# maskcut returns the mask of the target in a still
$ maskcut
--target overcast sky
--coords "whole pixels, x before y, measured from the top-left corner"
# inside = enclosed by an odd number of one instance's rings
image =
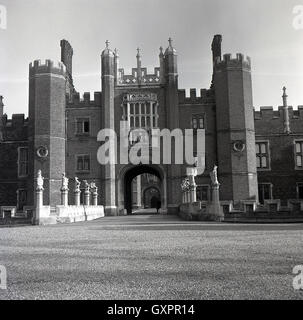
[[[150,70],[159,64],[158,57],[160,44],[166,49],[168,37],[172,37],[174,46],[178,52],[179,88],[209,88],[212,70],[210,45],[214,34],[223,34],[223,53],[235,53],[240,52],[251,57],[252,61],[254,106],[258,108],[262,106],[276,106],[281,105],[282,86],[287,86],[290,106],[303,105],[303,30],[295,30],[292,23],[294,17],[293,8],[303,0],[183,0],[16,0],[0,0],[0,5],[7,7],[7,30],[0,29],[0,93],[5,99],[5,111],[9,116],[13,113],[27,113],[28,101],[28,64],[35,59],[60,59],[60,39],[64,38],[70,41],[74,49],[73,71],[75,87],[81,93],[88,91],[92,92],[101,90],[100,79],[100,55],[105,45],[105,40],[109,40],[112,49],[117,48],[120,55],[120,67],[124,67],[127,71],[136,65],[136,48],[141,47],[142,64]]]

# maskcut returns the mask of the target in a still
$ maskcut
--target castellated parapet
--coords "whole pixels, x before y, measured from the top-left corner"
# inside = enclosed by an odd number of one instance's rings
[[[83,97],[80,97],[80,93],[78,92],[73,93],[70,98],[68,96],[67,99],[67,107],[85,107],[90,106],[95,107],[93,106],[99,107],[101,106],[102,96],[102,92],[98,91],[100,92],[94,92],[94,96],[92,100],[90,92],[84,92],[82,96]]]
[[[159,85],[161,82],[160,70],[159,66],[154,68],[154,73],[150,74],[147,72],[147,68],[140,68],[140,70],[137,69],[139,68],[132,68],[132,73],[129,75],[125,74],[124,70],[123,68],[119,68],[119,74],[118,85],[133,85],[138,83],[139,81],[141,84],[148,85],[155,85],[153,84]],[[142,72],[141,73],[140,77],[138,77],[139,72]]]
[[[285,111],[283,106],[279,106],[276,111],[272,106],[267,106],[265,107],[261,107],[258,111],[254,110],[254,119],[256,131],[256,135],[268,136],[272,134],[285,135]],[[289,125],[290,133],[295,134],[302,132],[303,120],[303,106],[299,106],[296,108],[291,107],[293,106],[288,106],[287,109],[288,113]]]
[[[279,119],[283,120],[283,106],[278,106],[278,110],[274,110],[273,106],[261,106],[259,111],[254,110],[254,119],[257,120],[270,120]],[[291,119],[299,119],[303,120],[303,106],[301,105],[296,108],[291,107],[293,106],[288,106],[289,115]]]
[[[197,89],[191,87],[190,91],[190,95],[189,96],[185,93],[187,93],[185,89],[179,89],[178,92],[179,103],[182,104],[206,104],[211,103],[212,105],[215,101],[215,98],[213,90],[204,89],[200,89],[200,97],[197,96]]]
[[[29,119],[27,117],[26,119],[24,114],[13,114],[11,119],[8,118],[6,114],[4,114],[2,120],[3,126],[6,127],[18,127],[27,126],[28,124]]]
[[[44,63],[41,63],[41,60],[36,60],[32,63],[30,63],[29,68],[29,73],[30,77],[39,74],[45,74],[49,73],[54,74],[61,75],[65,77],[66,75],[66,69],[65,65],[61,62],[55,62],[51,60],[47,59]]]
[[[235,58],[232,57],[232,54],[225,54],[223,55],[223,59],[222,61],[220,57],[216,57],[215,62],[215,68],[218,70],[227,68],[228,69],[245,69],[249,71],[251,71],[251,61],[250,57],[246,57],[241,53],[237,53]]]

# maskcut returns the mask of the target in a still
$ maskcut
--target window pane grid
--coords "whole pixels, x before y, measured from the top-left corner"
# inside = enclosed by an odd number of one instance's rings
[[[157,122],[158,116],[157,109],[157,105],[155,102],[145,101],[147,102],[137,103],[131,103],[124,105],[124,114],[126,115],[128,114],[130,119],[129,120],[129,124],[131,129],[138,128],[145,128],[143,129],[155,128],[158,126]],[[124,117],[128,120],[128,116]]]
[[[260,203],[264,204],[264,200],[271,200],[272,198],[272,184],[268,183],[262,183],[258,185],[259,197],[259,199]]]
[[[196,115],[192,117],[192,129],[203,129],[205,128],[204,117],[203,115]]]
[[[201,186],[197,186],[196,194],[197,198],[197,201],[208,201],[209,199],[209,186],[203,186],[199,185]]]
[[[77,156],[77,162],[76,167],[77,165],[77,171],[89,171],[90,169],[90,156],[88,155],[79,155],[81,156]]]
[[[296,158],[295,156],[296,162],[296,167],[302,168],[303,166],[303,141],[297,141],[295,142],[295,146]]]
[[[27,147],[23,147],[18,149],[18,175],[21,176],[27,176],[28,174],[28,149]]]
[[[269,167],[269,154],[268,150],[269,150],[267,142],[257,142],[256,145],[256,160],[257,168],[260,169],[268,169]]]
[[[90,129],[90,122],[88,118],[78,118],[76,121],[76,134],[85,134],[89,133]]]

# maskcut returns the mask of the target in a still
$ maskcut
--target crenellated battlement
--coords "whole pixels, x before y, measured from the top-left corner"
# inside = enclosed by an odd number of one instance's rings
[[[262,120],[266,121],[271,120],[279,120],[284,121],[283,106],[278,106],[278,110],[274,110],[273,106],[262,106],[259,111],[254,110],[254,119],[263,121]],[[303,120],[303,106],[301,105],[295,109],[291,106],[288,106],[288,111],[290,120],[291,119],[299,119]]]
[[[90,92],[84,92],[80,98],[80,92],[75,92],[69,98],[67,95],[67,103],[68,107],[72,107],[74,106],[78,107],[97,106],[101,106],[102,96],[102,92],[94,92],[94,97],[92,100],[91,97]]]
[[[1,121],[0,126],[0,142],[4,141],[5,142],[27,141],[28,137],[28,130],[29,120],[27,117],[26,119],[24,114],[14,114],[13,113],[12,118],[8,118],[7,114],[4,114],[0,120]]]
[[[30,63],[29,68],[29,72],[30,76],[32,76],[36,74],[40,74],[49,73],[61,75],[65,76],[66,72],[66,68],[64,64],[61,62],[55,62],[51,60],[47,59],[44,63],[41,63],[41,60],[36,60],[32,63]]]
[[[29,119],[24,117],[26,116],[23,114],[14,114],[13,113],[12,118],[8,118],[7,114],[4,114],[2,118],[2,123],[3,127],[7,127],[7,128],[11,127],[14,128],[18,128],[28,126]]]
[[[240,68],[244,69],[251,70],[251,61],[250,57],[246,56],[246,57],[242,54],[237,52],[236,57],[231,56],[233,55],[231,54],[225,54],[223,55],[223,59],[222,61],[220,57],[216,57],[215,62],[215,69],[219,70],[225,68],[232,68],[230,69],[236,68],[236,69]]]
[[[201,97],[197,96],[197,89],[193,88],[190,89],[190,93],[188,96],[185,89],[182,89],[178,90],[179,103],[182,104],[198,104],[213,103],[214,101],[214,95],[212,90],[204,89],[200,89],[200,96]]]
[[[154,68],[154,73],[150,74],[147,73],[147,68],[141,68],[141,75],[138,74],[138,68],[132,68],[132,71],[130,75],[125,74],[123,68],[119,68],[118,73],[118,85],[135,85],[139,83],[146,85],[155,85],[155,84],[159,85],[161,82],[160,74],[160,70],[159,66]]]

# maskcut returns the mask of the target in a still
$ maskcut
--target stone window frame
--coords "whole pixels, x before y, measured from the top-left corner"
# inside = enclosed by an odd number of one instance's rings
[[[29,173],[29,161],[28,156],[29,158],[29,151],[28,153],[29,148],[26,146],[22,146],[18,147],[18,158],[17,162],[18,172],[18,178],[24,178],[28,177]],[[26,149],[27,151],[27,160],[25,161],[21,161],[20,157],[21,155],[21,149]],[[23,164],[25,163],[27,169],[25,174],[21,173],[21,164]]]
[[[294,145],[294,158],[295,170],[303,170],[303,139],[295,139],[293,143]],[[301,162],[302,166],[298,166],[297,163],[297,158],[299,155],[300,153],[301,158]],[[300,143],[301,145],[301,152],[297,152],[297,143]]]
[[[197,200],[198,202],[198,188],[201,187],[207,187],[207,200],[201,200],[204,201],[211,201],[211,186],[208,184],[197,184],[196,188],[196,192]]]
[[[273,198],[273,184],[270,182],[261,182],[259,183],[258,184],[258,192],[259,190],[259,186],[262,185],[268,185],[269,187],[270,198],[268,199],[263,198],[265,199],[263,200],[272,200]],[[260,195],[259,196],[260,198]]]
[[[87,136],[91,135],[91,117],[87,116],[82,116],[84,117],[77,116],[75,119],[75,136]],[[84,123],[87,119],[89,124],[89,128],[88,132],[84,132]],[[79,123],[81,119],[82,121],[82,132],[78,132],[78,121]]]
[[[24,205],[26,206],[28,198],[28,190],[25,188],[18,188],[16,192],[17,196],[17,211],[19,207],[20,195],[20,191],[25,191],[26,195],[26,201]]]
[[[266,144],[266,153],[257,153],[257,150],[255,150],[256,158],[256,163],[257,171],[271,171],[271,158],[270,145],[270,141],[268,140],[256,140],[255,143],[255,145],[260,144]],[[259,167],[257,166],[257,162],[258,154],[262,156],[260,156],[261,158],[265,155],[267,159],[267,167]]]
[[[296,182],[296,195],[298,200],[303,200],[303,198],[300,198],[299,195],[299,185],[302,185],[303,188],[303,182]]]
[[[159,105],[156,94],[145,94],[147,96],[143,98],[140,96],[144,96],[144,94],[132,93],[133,94],[126,94],[123,100],[121,105],[123,114],[122,117],[123,120],[128,122],[130,130],[137,129],[142,129],[149,130],[155,128],[159,128]],[[144,118],[144,127],[142,124]],[[128,96],[134,96],[131,98]],[[135,97],[138,96],[138,98]]]
[[[198,114],[193,113],[192,115],[191,113],[191,128],[194,130],[202,129],[206,130],[206,113],[196,113]],[[203,128],[200,127],[200,120],[203,119]],[[197,122],[197,126],[195,129],[193,123],[195,119]]]
[[[75,172],[78,173],[89,173],[91,170],[91,156],[88,152],[87,154],[76,154],[75,157]],[[79,157],[83,157],[88,156],[89,160],[89,169],[87,170],[84,169],[80,170],[78,168],[78,159]]]
[[[129,93],[124,95],[123,100],[121,105],[123,114],[122,115],[122,120],[127,121],[129,128],[129,141],[131,145],[140,141],[149,145],[151,140],[151,129],[159,129],[159,121],[160,117],[159,112],[159,105],[156,93]],[[133,142],[132,135],[132,130],[138,130],[142,129],[148,132],[149,137],[148,141],[144,141],[140,139]]]

